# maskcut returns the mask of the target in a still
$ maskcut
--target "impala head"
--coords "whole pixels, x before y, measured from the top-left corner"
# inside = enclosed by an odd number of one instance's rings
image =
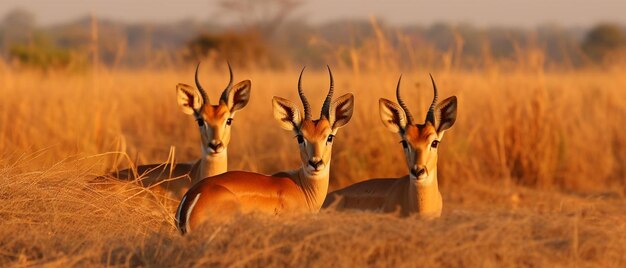
[[[185,84],[179,83],[177,87],[178,102],[185,114],[193,115],[199,126],[203,151],[206,155],[215,156],[225,152],[229,143],[231,135],[231,127],[235,113],[246,106],[249,100],[251,87],[251,80],[245,80],[236,84],[233,87],[233,74],[229,63],[230,81],[222,93],[217,105],[211,105],[206,92],[202,87],[198,78],[198,69],[200,64],[198,64],[195,74],[195,80],[197,88]]]
[[[434,80],[431,75],[434,92],[434,96],[433,101],[428,111],[424,124],[417,124],[414,120],[408,108],[400,96],[400,88],[401,76],[397,85],[396,94],[399,105],[389,100],[382,98],[379,101],[380,115],[384,125],[393,132],[398,133],[401,137],[407,164],[410,171],[410,178],[415,179],[421,182],[428,182],[432,179],[431,175],[436,172],[437,162],[437,153],[439,143],[443,137],[444,132],[454,124],[456,119],[457,100],[455,95],[437,103],[437,99],[438,95],[436,85]]]
[[[334,89],[334,82],[331,70],[328,68],[330,79],[330,85],[328,93],[323,105],[320,118],[314,120],[311,115],[311,111],[310,106],[302,90],[301,81],[304,68],[303,68],[298,81],[298,92],[303,105],[303,112],[302,114],[295,104],[285,99],[278,97],[273,97],[273,112],[276,119],[284,129],[293,131],[296,135],[299,146],[302,164],[306,173],[310,175],[316,175],[328,171],[331,156],[333,140],[339,128],[343,127],[351,118],[353,111],[353,95],[349,93],[342,96],[332,101],[332,97]]]

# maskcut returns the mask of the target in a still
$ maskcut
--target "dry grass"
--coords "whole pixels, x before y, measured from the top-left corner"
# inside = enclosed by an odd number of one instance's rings
[[[180,162],[199,156],[197,128],[192,118],[181,113],[175,102],[174,85],[179,82],[192,83],[192,70],[168,71],[102,71],[95,76],[82,74],[16,72],[5,69],[0,74],[0,266],[104,266],[108,265],[153,266],[238,266],[291,265],[327,266],[331,263],[343,266],[586,266],[623,267],[626,263],[626,216],[625,187],[626,135],[621,134],[626,122],[626,78],[617,71],[536,72],[491,70],[486,72],[417,70],[404,73],[404,94],[415,116],[423,117],[432,93],[426,74],[431,71],[438,82],[442,97],[459,96],[459,117],[455,126],[446,134],[440,150],[439,172],[444,198],[444,217],[434,221],[371,214],[326,212],[316,215],[299,215],[277,219],[242,215],[225,226],[211,226],[188,237],[180,237],[173,228],[171,207],[146,197],[154,193],[130,184],[112,190],[89,184],[89,179],[108,170],[129,165],[127,158],[140,163],[166,161],[172,145]],[[355,92],[356,110],[352,121],[337,135],[332,162],[331,186],[335,188],[371,177],[392,177],[406,174],[398,138],[381,126],[377,111],[379,97],[391,98],[399,70],[372,73],[335,70],[337,94]],[[271,96],[278,95],[296,101],[297,71],[285,72],[235,69],[236,80],[252,79],[252,101],[235,117],[233,136],[229,150],[230,168],[266,172],[295,168],[298,162],[293,134],[281,130],[271,116]],[[328,81],[324,71],[307,70],[303,85],[314,107],[319,109]],[[203,71],[203,81],[213,101],[226,83],[226,70]],[[123,151],[129,157],[106,152]]]

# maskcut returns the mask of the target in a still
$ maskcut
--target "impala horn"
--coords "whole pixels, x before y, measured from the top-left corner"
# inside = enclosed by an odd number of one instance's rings
[[[327,119],[330,118],[330,106],[332,98],[332,96],[334,92],[334,81],[332,73],[330,67],[327,65],[328,70],[330,79],[330,85],[328,93],[322,107],[321,114],[321,116],[325,116]]]
[[[427,114],[426,121],[430,121],[432,123],[431,124],[435,125],[435,108],[437,104],[438,97],[438,93],[436,85],[434,80],[431,74],[429,74],[433,85],[434,95],[431,105]]]
[[[227,103],[228,99],[228,96],[232,86],[233,82],[233,74],[231,66],[229,62],[227,60],[227,64],[228,66],[230,79],[228,84],[222,93],[220,97],[220,100],[224,101],[224,103]]]
[[[303,119],[311,119],[311,116],[310,105],[303,91],[301,81],[303,73],[306,67],[302,67],[304,68],[302,69],[298,80],[298,93],[300,98],[303,105],[304,110],[304,114],[305,118]]]
[[[197,88],[201,95],[203,102],[202,107],[201,105],[200,110],[209,102],[209,99],[206,92],[202,87],[198,78],[198,72],[200,64],[200,62],[199,62],[196,68],[195,75],[195,81]]]
[[[402,75],[400,75],[397,85],[396,92],[396,96],[399,104],[404,111],[406,115],[407,119],[407,124],[413,124],[414,120],[414,119],[409,110],[409,109],[402,99],[400,93],[400,87]]]

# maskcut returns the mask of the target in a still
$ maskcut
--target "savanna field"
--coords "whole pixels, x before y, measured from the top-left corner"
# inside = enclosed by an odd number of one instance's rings
[[[354,118],[336,136],[331,165],[330,191],[370,178],[402,176],[408,174],[399,137],[384,127],[378,113],[378,98],[394,99],[397,77],[403,73],[403,95],[416,119],[423,119],[433,96],[428,73],[434,75],[442,99],[456,94],[459,101],[457,122],[446,134],[440,145],[438,174],[444,205],[442,218],[433,220],[372,213],[323,211],[319,214],[276,217],[243,214],[222,225],[209,224],[188,236],[181,236],[174,226],[174,211],[177,203],[132,182],[120,182],[113,185],[93,184],[94,177],[135,164],[193,161],[200,156],[198,127],[193,118],[182,113],[176,102],[175,84],[182,82],[193,85],[193,67],[152,70],[116,70],[103,67],[85,72],[50,71],[42,72],[1,65],[0,78],[0,267],[134,266],[190,267],[327,266],[454,267],[492,267],[515,266],[544,267],[626,267],[626,124],[626,79],[622,68],[548,70],[528,68],[489,68],[474,71],[419,66],[409,69],[387,68],[371,71],[333,66],[337,96],[351,91],[355,96]],[[251,102],[235,116],[229,152],[229,169],[266,173],[297,168],[299,158],[293,133],[281,129],[272,116],[271,98],[278,95],[300,104],[296,89],[300,65],[280,70],[234,67],[235,81],[252,80]],[[322,67],[308,67],[303,77],[303,87],[315,111],[319,111],[328,86],[328,75]],[[199,75],[214,104],[228,80],[225,64],[204,64]]]

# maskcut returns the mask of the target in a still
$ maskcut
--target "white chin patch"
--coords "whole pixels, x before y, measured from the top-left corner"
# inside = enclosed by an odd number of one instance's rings
[[[209,155],[213,155],[214,156],[219,155],[225,152],[227,150],[223,149],[223,148],[218,151],[216,151],[210,148],[207,148],[207,151]]]
[[[411,172],[410,174],[410,179],[415,180],[419,182],[424,182],[428,180],[428,178],[429,178],[427,173],[425,173],[421,175],[418,177],[414,176]]]
[[[308,176],[315,177],[323,177],[326,173],[326,169],[323,168],[319,170],[316,170],[312,167],[308,165],[307,166],[305,170],[305,172]]]

